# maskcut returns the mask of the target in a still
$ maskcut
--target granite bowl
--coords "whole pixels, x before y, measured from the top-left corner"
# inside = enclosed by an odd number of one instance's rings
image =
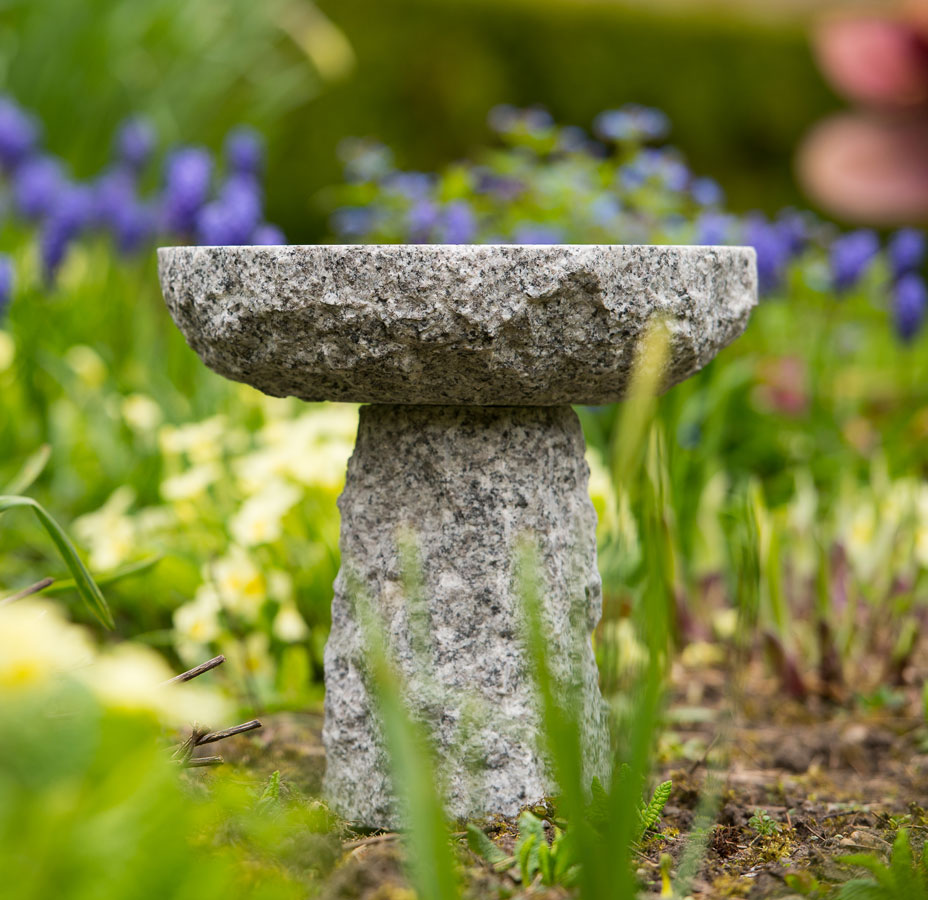
[[[317,400],[409,404],[524,405],[603,404],[621,399],[626,390],[640,337],[654,316],[664,317],[672,337],[663,385],[667,388],[695,373],[744,330],[757,293],[755,250],[743,247],[602,245],[323,245],[267,247],[172,247],[158,249],[160,285],[174,321],[206,365],[227,378],[247,383],[270,395]]]

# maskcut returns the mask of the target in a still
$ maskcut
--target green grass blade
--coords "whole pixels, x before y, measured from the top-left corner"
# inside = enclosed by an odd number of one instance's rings
[[[21,495],[31,487],[44,470],[51,456],[51,448],[49,444],[44,444],[28,458],[14,478],[4,487],[2,493],[6,495]]]
[[[75,587],[89,610],[107,629],[114,628],[114,621],[108,605],[99,587],[81,560],[74,546],[61,527],[39,503],[30,497],[3,495],[0,498],[0,513],[18,507],[31,508],[36,516],[51,538],[62,558],[73,576]]]
[[[130,578],[148,571],[153,568],[164,558],[162,554],[158,554],[120,567],[102,575],[97,575],[94,580],[101,587],[117,583],[125,579]],[[77,583],[73,578],[72,579],[58,580],[46,588],[41,592],[50,596],[78,588]]]

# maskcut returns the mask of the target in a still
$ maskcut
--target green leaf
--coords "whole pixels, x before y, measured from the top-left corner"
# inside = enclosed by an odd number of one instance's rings
[[[872,880],[866,879],[853,879],[843,884],[837,894],[835,900],[894,900],[892,894]]]
[[[108,629],[113,629],[114,623],[111,612],[100,589],[79,557],[75,548],[61,527],[39,503],[30,497],[4,495],[0,497],[0,513],[19,507],[31,508],[51,538],[73,577],[77,591],[92,614]]]
[[[488,836],[484,831],[472,823],[468,823],[466,840],[469,847],[472,851],[492,865],[498,865],[509,858]]]
[[[31,487],[44,470],[51,455],[51,448],[49,444],[44,444],[26,460],[21,469],[3,489],[3,494],[10,495],[21,495]]]
[[[555,883],[554,872],[554,856],[551,848],[546,842],[542,842],[538,847],[538,864],[543,884],[547,886],[551,886]]]
[[[889,868],[874,854],[870,853],[840,856],[835,860],[841,864],[868,869],[879,884],[891,891],[894,887],[894,880]]]
[[[538,858],[537,837],[534,833],[526,835],[520,835],[516,848],[516,855],[520,870],[522,883],[525,888],[529,886],[538,868]]]
[[[643,837],[646,832],[656,825],[670,796],[672,789],[672,781],[668,780],[658,785],[654,792],[650,801],[641,811],[641,836]]]
[[[275,770],[269,777],[267,782],[259,799],[259,804],[276,804],[280,798],[280,770]]]
[[[123,580],[143,573],[153,568],[164,558],[161,553],[142,560],[127,564],[102,575],[98,575],[94,578],[98,586],[104,586],[114,584]],[[77,585],[75,579],[56,580],[56,581],[41,592],[47,595],[54,595],[75,589]]]

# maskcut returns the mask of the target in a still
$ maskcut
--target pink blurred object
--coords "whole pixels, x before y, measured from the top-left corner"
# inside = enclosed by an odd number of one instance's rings
[[[860,103],[897,107],[917,105],[928,100],[928,44],[917,21],[879,17],[875,15],[848,16],[825,19],[815,30],[813,42],[820,68],[835,89],[850,99]]]
[[[817,204],[848,221],[890,226],[905,223],[919,223],[928,218],[928,117],[894,116],[862,112],[836,115],[815,126],[800,145],[797,160],[798,174],[806,190]]]

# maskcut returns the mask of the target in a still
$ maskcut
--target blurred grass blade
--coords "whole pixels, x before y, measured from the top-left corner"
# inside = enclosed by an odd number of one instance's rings
[[[51,456],[51,446],[45,443],[36,452],[29,456],[18,473],[3,489],[2,494],[7,495],[19,495],[25,493],[35,482],[44,470]]]
[[[30,497],[0,495],[0,513],[19,507],[31,508],[51,538],[72,575],[78,592],[91,613],[108,629],[112,629],[114,625],[112,614],[100,589],[79,557],[76,549],[61,527],[39,503]]]
[[[450,833],[438,787],[437,773],[426,735],[410,714],[405,704],[402,678],[391,660],[381,620],[360,585],[352,578],[352,593],[355,599],[370,679],[369,683],[379,712],[385,745],[390,758],[394,790],[400,805],[408,851],[408,873],[419,900],[456,900],[460,893],[450,841]]]
[[[141,574],[155,567],[163,558],[163,554],[156,555],[124,566],[101,575],[97,575],[94,579],[97,585],[101,587],[114,584],[125,579]],[[76,579],[65,579],[67,580],[56,581],[48,587],[42,590],[44,594],[54,595],[78,588]]]

